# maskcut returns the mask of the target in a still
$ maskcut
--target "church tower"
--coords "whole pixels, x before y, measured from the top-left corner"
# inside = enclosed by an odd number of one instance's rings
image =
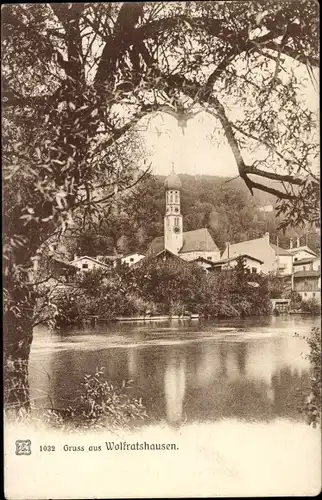
[[[166,211],[164,219],[164,248],[177,255],[183,244],[183,223],[180,206],[180,190],[182,185],[180,179],[175,173],[173,167],[171,174],[166,179],[164,184],[166,196]]]

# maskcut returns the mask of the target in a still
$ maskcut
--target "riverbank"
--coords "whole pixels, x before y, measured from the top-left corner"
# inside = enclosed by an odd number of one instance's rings
[[[72,287],[61,288],[53,293],[51,300],[57,324],[62,327],[79,323],[92,317],[112,321],[116,319],[149,316],[153,317],[184,318],[198,315],[210,318],[230,318],[269,314],[271,310],[270,296],[268,289],[268,277],[260,274],[251,274],[242,263],[229,273],[206,273],[197,265],[192,264],[187,266],[180,262],[148,261],[137,267],[122,267],[114,269],[88,271],[78,276],[78,282]],[[256,281],[257,287],[250,286],[250,279],[252,284]],[[45,311],[43,315],[50,316],[50,311]]]

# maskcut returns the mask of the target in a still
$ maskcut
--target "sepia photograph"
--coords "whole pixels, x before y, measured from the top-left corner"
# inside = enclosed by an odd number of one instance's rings
[[[203,0],[199,1],[52,3],[3,3],[1,10],[1,55],[3,283],[4,493],[6,500],[62,499],[316,496],[321,492],[321,326],[319,80],[319,2],[315,0]]]

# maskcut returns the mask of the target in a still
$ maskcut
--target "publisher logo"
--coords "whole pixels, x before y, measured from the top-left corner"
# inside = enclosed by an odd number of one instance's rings
[[[16,440],[15,444],[16,446],[15,454],[18,455],[31,455],[31,441],[29,440]]]

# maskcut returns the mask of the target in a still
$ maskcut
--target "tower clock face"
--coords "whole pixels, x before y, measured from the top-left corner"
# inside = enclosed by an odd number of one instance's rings
[[[177,235],[180,231],[180,230],[179,226],[174,226],[173,230]]]

